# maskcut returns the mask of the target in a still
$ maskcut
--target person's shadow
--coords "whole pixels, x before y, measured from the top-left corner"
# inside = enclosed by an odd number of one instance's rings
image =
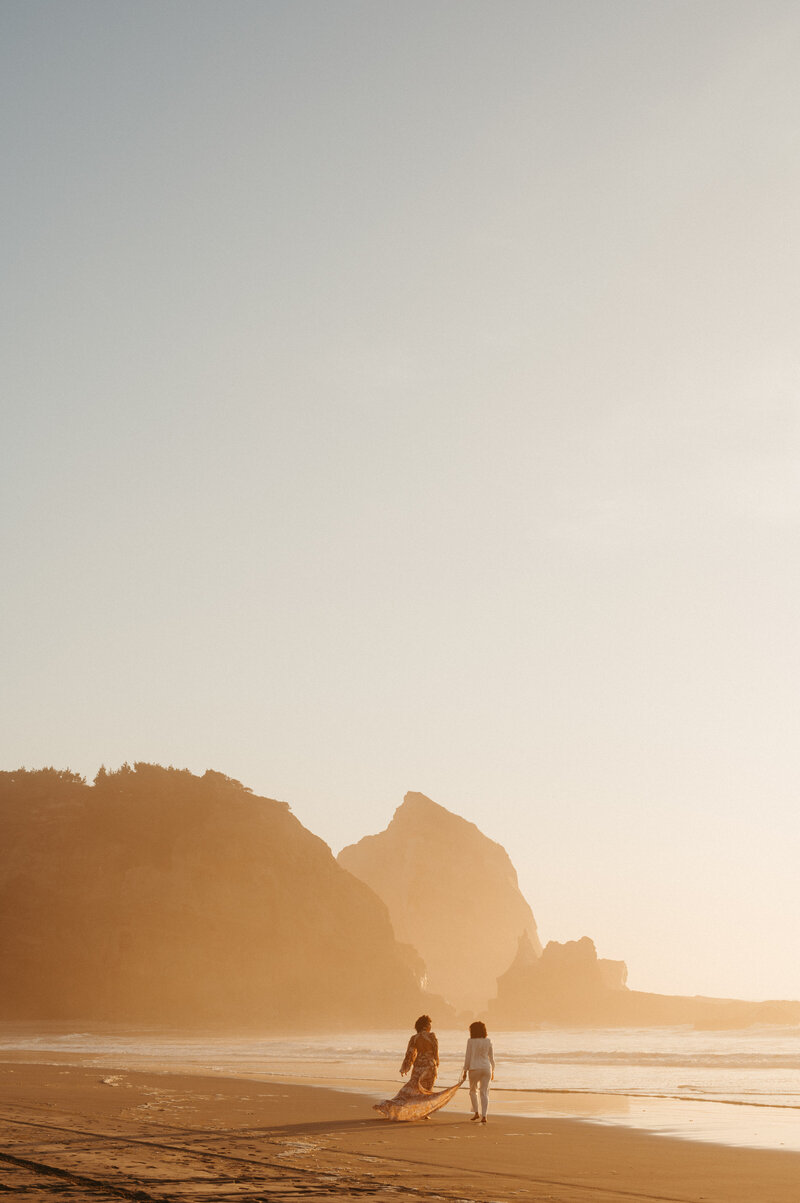
[[[380,1127],[393,1129],[401,1127],[419,1126],[428,1128],[434,1123],[443,1121],[447,1124],[459,1123],[458,1116],[432,1116],[426,1119],[414,1120],[388,1124],[385,1118],[373,1118],[323,1121],[263,1126],[245,1129],[246,1134],[267,1137],[272,1135],[289,1136],[334,1134],[339,1132],[373,1130]]]

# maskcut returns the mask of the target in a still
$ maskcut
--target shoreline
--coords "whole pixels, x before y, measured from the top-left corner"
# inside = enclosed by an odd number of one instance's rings
[[[370,1110],[375,1093],[306,1083],[179,1070],[167,1065],[146,1070],[75,1063],[75,1055],[0,1054],[0,1184],[12,1190],[29,1185],[40,1199],[57,1192],[61,1201],[115,1198],[210,1200],[228,1198],[274,1199],[301,1194],[318,1199],[347,1199],[369,1193],[375,1200],[397,1199],[398,1192],[472,1201],[554,1200],[569,1203],[598,1198],[607,1203],[670,1199],[685,1203],[796,1203],[800,1178],[800,1153],[670,1139],[628,1127],[548,1115],[509,1116],[491,1110],[487,1126],[472,1125],[460,1098],[426,1122],[390,1123]]]
[[[800,1153],[800,1110],[793,1106],[713,1100],[655,1093],[507,1087],[495,1083],[490,1094],[490,1111],[496,1116],[573,1122],[645,1133],[661,1138],[716,1144],[732,1148],[746,1148]],[[0,1048],[0,1061],[39,1065],[87,1067],[102,1072],[134,1072],[195,1077],[216,1077],[263,1084],[278,1083],[364,1096],[372,1102],[393,1095],[403,1082],[398,1076],[389,1077],[376,1065],[370,1075],[341,1072],[341,1063],[312,1059],[303,1063],[299,1073],[296,1061],[276,1058],[259,1067],[230,1058],[209,1046],[202,1054],[169,1049],[140,1052],[134,1045],[126,1050],[102,1048],[102,1039],[96,1049],[42,1047]],[[447,1109],[452,1112],[469,1109],[465,1086]],[[440,1088],[455,1080],[453,1067],[444,1065],[437,1084]]]

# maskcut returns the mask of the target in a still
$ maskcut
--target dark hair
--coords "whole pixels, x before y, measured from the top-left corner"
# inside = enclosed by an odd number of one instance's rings
[[[483,1038],[487,1037],[487,1030],[484,1022],[480,1021],[471,1022],[469,1030],[471,1038]]]
[[[416,1021],[414,1025],[416,1032],[420,1033],[428,1027],[432,1025],[431,1017],[427,1015],[421,1015]]]

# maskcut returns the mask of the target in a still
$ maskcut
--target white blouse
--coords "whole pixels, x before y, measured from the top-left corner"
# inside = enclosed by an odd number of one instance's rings
[[[488,1037],[476,1038],[470,1037],[467,1042],[464,1065],[464,1072],[471,1069],[476,1070],[493,1071],[495,1067],[492,1044]]]

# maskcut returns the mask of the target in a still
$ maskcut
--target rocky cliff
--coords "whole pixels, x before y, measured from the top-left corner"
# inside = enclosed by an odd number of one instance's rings
[[[443,996],[459,1010],[481,1011],[496,991],[497,978],[511,963],[521,935],[525,934],[535,957],[541,950],[533,914],[518,885],[516,872],[505,850],[470,823],[419,793],[408,793],[385,831],[365,838],[339,852],[339,863],[373,889],[387,905],[397,939],[415,946],[427,965],[429,988]]]
[[[703,997],[661,995],[628,990],[626,986],[627,970],[624,962],[599,959],[591,939],[585,937],[576,941],[548,943],[540,957],[535,957],[523,938],[513,964],[497,981],[497,997],[489,1004],[489,1023],[496,1029],[527,1029],[542,1025],[611,1026],[635,1027],[688,1025],[703,1029],[735,1029],[757,1024],[797,1024],[800,1020],[800,1003],[788,1001],[753,1002]]]
[[[521,939],[515,959],[508,970],[498,978],[496,998],[490,1003],[489,1015],[492,1026],[500,1028],[525,1028],[541,1022],[562,1024],[589,1025],[610,1022],[621,993],[626,991],[627,970],[624,963],[599,959],[593,942],[587,936],[579,940],[563,943],[549,942],[540,957],[535,957],[525,940]]]
[[[395,942],[386,907],[369,888],[338,866],[327,845],[303,827],[283,802],[256,797],[238,783],[212,771],[199,778],[187,772],[139,764],[112,774],[100,773],[93,788],[72,774],[52,771],[0,773],[0,960],[3,970],[0,1017],[8,1019],[74,1019],[176,1024],[252,1025],[267,1029],[408,1025],[428,1005],[413,971],[413,954]]]

